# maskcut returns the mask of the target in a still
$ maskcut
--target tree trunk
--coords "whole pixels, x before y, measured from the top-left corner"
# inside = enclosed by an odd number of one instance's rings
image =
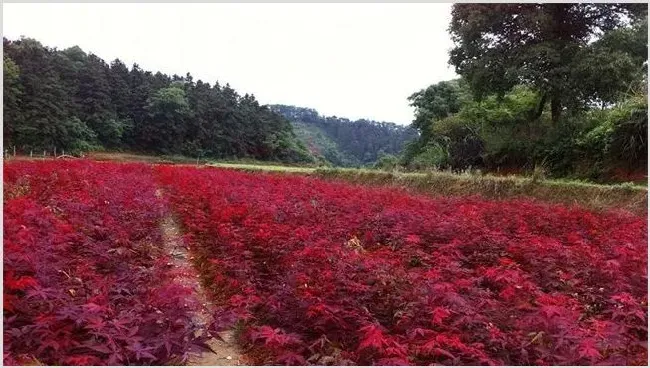
[[[555,95],[553,95],[551,101],[551,113],[552,121],[554,125],[557,125],[560,119],[562,106],[561,107],[561,102],[559,96]]]
[[[548,94],[546,93],[545,92],[542,96],[534,116],[533,115],[533,120],[537,120],[541,115],[543,112],[543,110],[547,101]]]

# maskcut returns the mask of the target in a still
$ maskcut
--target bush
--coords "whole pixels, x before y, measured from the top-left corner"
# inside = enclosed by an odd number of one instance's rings
[[[415,169],[436,169],[448,166],[449,160],[449,153],[446,147],[442,144],[435,142],[428,144],[420,153],[413,158],[409,166]]]
[[[550,177],[569,177],[603,181],[614,176],[619,176],[622,171],[638,176],[646,171],[648,150],[647,145],[647,91],[636,92],[615,106],[602,109],[592,109],[564,113],[562,121],[557,124],[552,123],[549,113],[543,111],[538,117],[540,97],[527,87],[517,86],[501,98],[490,96],[480,101],[465,100],[457,113],[432,121],[419,140],[408,145],[403,158],[405,164],[413,168],[438,167],[449,167],[458,171],[478,167],[493,171],[511,171],[532,173],[535,167],[543,165]]]
[[[618,105],[604,110],[592,112],[586,115],[587,127],[575,138],[575,144],[584,166],[590,166],[591,171],[587,175],[594,179],[602,180],[612,175],[618,167],[628,171],[638,171],[645,172],[647,168],[648,149],[647,145],[648,117],[647,94],[637,94],[629,98]]]
[[[397,169],[399,165],[399,160],[396,156],[389,154],[385,154],[381,156],[380,156],[376,163],[374,164],[374,168],[389,171]]]
[[[464,170],[470,168],[482,167],[485,145],[482,139],[479,135],[480,130],[480,126],[474,122],[466,120],[459,116],[455,115],[441,120],[435,123],[432,128],[433,135],[438,143],[444,146],[449,154],[445,164],[454,170]]]

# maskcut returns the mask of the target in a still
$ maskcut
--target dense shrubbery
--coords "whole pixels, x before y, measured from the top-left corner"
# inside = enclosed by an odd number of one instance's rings
[[[631,95],[620,103],[604,109],[594,109],[582,113],[565,116],[560,125],[553,125],[549,111],[535,117],[539,97],[528,88],[519,87],[499,98],[492,96],[480,101],[464,100],[459,111],[422,127],[428,132],[421,139],[410,144],[403,157],[402,164],[415,169],[433,167],[463,170],[470,168],[482,168],[490,171],[519,172],[530,172],[541,165],[551,176],[586,178],[600,181],[617,178],[624,179],[626,173],[636,173],[635,180],[642,180],[647,164],[647,95],[643,92]]]
[[[582,364],[643,365],[647,364],[647,219],[623,213],[598,214],[578,209],[520,201],[489,202],[476,199],[429,199],[407,195],[394,190],[377,190],[296,177],[284,177],[208,169],[161,167],[155,168],[187,232],[187,239],[198,258],[197,264],[222,310],[216,315],[215,330],[235,325],[251,357],[259,364],[477,364],[533,365]]]
[[[4,364],[88,365],[181,364],[195,341],[190,316],[196,302],[190,290],[172,283],[159,229],[159,222],[164,211],[163,204],[154,194],[156,189],[150,168],[143,165],[104,164],[72,161],[4,163],[4,209],[3,278]]]
[[[399,164],[399,158],[393,155],[387,154],[379,157],[377,161],[374,166],[374,168],[390,171],[388,170],[394,170],[398,168]]]
[[[647,94],[635,94],[621,104],[611,109],[593,112],[587,117],[588,127],[576,140],[576,150],[578,154],[576,161],[584,165],[583,170],[587,170],[586,174],[596,178],[606,175],[616,177],[627,172],[633,172],[647,166],[648,145],[647,147],[648,116]]]

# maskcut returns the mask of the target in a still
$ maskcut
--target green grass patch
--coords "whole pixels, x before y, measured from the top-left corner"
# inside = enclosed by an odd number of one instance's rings
[[[217,162],[207,164],[210,166],[224,168],[243,170],[250,171],[267,171],[278,172],[301,173],[313,173],[317,168],[294,166],[284,166],[268,164],[255,164],[239,163]]]

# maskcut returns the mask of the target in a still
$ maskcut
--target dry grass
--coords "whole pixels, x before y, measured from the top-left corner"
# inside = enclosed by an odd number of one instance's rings
[[[415,192],[437,196],[457,196],[478,195],[485,198],[499,200],[517,198],[526,198],[568,205],[577,205],[596,210],[622,209],[641,215],[646,215],[648,207],[646,187],[626,184],[618,185],[601,185],[578,182],[555,180],[547,180],[535,181],[529,178],[517,177],[503,177],[487,175],[454,174],[445,172],[419,173],[396,173],[368,170],[319,169],[315,171],[314,175],[328,179],[339,180],[359,184],[369,185],[392,186]]]

